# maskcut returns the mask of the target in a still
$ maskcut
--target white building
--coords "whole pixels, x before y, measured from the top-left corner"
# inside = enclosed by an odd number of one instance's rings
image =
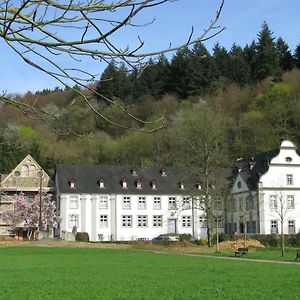
[[[126,240],[134,240],[138,238],[145,238],[152,239],[160,234],[173,233],[181,234],[185,233],[193,235],[197,238],[206,237],[206,222],[203,211],[192,209],[192,201],[187,195],[190,190],[201,192],[201,187],[197,180],[184,180],[185,176],[183,169],[178,167],[165,169],[156,167],[146,168],[131,168],[127,166],[76,166],[58,165],[55,180],[58,204],[61,222],[60,227],[60,232],[71,232],[75,225],[78,232],[88,232],[91,241]]]
[[[300,157],[296,151],[296,147],[291,141],[283,141],[278,149],[256,155],[253,157],[245,159],[239,159],[236,164],[235,178],[232,189],[226,216],[225,231],[230,234],[241,234],[245,230],[251,234],[276,234],[281,233],[281,221],[283,221],[283,231],[286,235],[300,232]]]

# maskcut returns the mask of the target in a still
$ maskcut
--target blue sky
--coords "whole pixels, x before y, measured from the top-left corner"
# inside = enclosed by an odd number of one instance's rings
[[[293,51],[300,42],[300,20],[299,16],[300,6],[300,0],[225,0],[224,8],[218,24],[227,28],[225,31],[205,44],[208,49],[212,48],[214,44],[218,42],[229,50],[233,43],[243,46],[252,41],[257,39],[257,35],[264,20],[268,23],[276,38],[280,36],[285,40]],[[149,26],[140,28],[138,33],[146,42],[144,50],[149,51],[156,50],[168,46],[171,41],[173,45],[184,43],[191,31],[192,26],[194,26],[195,32],[195,36],[200,35],[214,16],[220,2],[217,0],[178,0],[147,11],[139,16],[136,22],[150,21],[155,16],[155,23]],[[9,93],[24,93],[29,90],[34,91],[41,90],[47,88],[51,89],[59,85],[58,83],[39,71],[29,66],[20,58],[9,49],[9,47],[2,42],[0,49],[1,61],[1,71],[0,92],[5,91]],[[126,30],[118,33],[115,38],[120,45],[134,45],[137,41],[137,31],[131,32]],[[84,61],[80,64],[82,64],[94,73],[101,73],[106,64]],[[69,61],[67,65],[76,67],[76,62]]]

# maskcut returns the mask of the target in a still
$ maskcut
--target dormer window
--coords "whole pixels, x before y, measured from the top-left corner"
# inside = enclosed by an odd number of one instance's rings
[[[163,168],[160,170],[161,176],[167,176],[166,171],[166,170],[167,169]]]
[[[75,188],[75,179],[73,178],[71,178],[68,183],[70,188]]]
[[[157,181],[156,180],[152,180],[151,185],[152,189],[155,190],[157,189]]]
[[[132,176],[137,176],[137,172],[136,168],[132,168],[131,171]]]
[[[184,183],[182,182],[179,183],[180,190],[184,190],[185,186],[184,188]]]
[[[141,179],[137,179],[136,184],[137,189],[142,189],[142,180]]]
[[[128,183],[126,178],[123,178],[121,182],[122,186],[122,188],[128,188]]]
[[[196,186],[197,190],[201,190],[202,188],[201,184],[199,183],[197,183]]]
[[[99,181],[99,188],[105,188],[104,182],[103,178],[100,178]]]

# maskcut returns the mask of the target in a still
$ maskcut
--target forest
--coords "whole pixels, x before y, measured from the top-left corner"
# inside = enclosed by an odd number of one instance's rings
[[[300,145],[300,42],[296,48],[291,50],[282,37],[276,37],[267,24],[263,23],[255,39],[244,47],[234,43],[230,49],[226,49],[217,43],[209,53],[204,44],[199,43],[179,50],[169,59],[162,55],[156,59],[149,60],[146,67],[129,69],[125,65],[114,63],[108,64],[96,86],[96,93],[91,95],[94,106],[109,120],[116,120],[123,126],[115,126],[93,113],[80,100],[80,96],[71,89],[47,89],[33,93],[29,91],[24,95],[13,95],[14,98],[26,103],[35,103],[46,111],[61,111],[60,120],[71,134],[58,134],[49,128],[46,124],[28,116],[14,106],[5,104],[0,107],[0,173],[9,173],[26,154],[30,154],[53,176],[56,164],[64,163],[77,164],[126,164],[146,167],[154,164],[163,166],[178,165],[190,165],[202,167],[203,161],[214,160],[217,166],[231,166],[237,158],[249,156],[278,147],[279,143],[284,139],[291,139],[296,145]],[[153,129],[162,117],[164,127],[151,133],[141,132],[141,129]],[[126,114],[111,102],[122,104],[130,114]],[[147,122],[137,122],[133,120],[132,115],[138,120],[143,120]],[[89,94],[89,89],[80,91],[85,94]]]

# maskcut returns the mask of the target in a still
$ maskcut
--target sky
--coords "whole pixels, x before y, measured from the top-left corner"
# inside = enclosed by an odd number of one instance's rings
[[[206,42],[205,45],[210,51],[217,42],[229,50],[233,43],[243,46],[257,39],[257,35],[264,20],[268,24],[273,33],[275,38],[282,37],[287,43],[293,52],[300,41],[300,20],[299,16],[300,6],[300,0],[225,0],[224,7],[217,25],[226,28],[223,32]],[[137,45],[137,35],[145,41],[144,52],[167,48],[171,42],[172,46],[184,44],[191,32],[192,26],[194,30],[194,38],[200,36],[213,18],[220,4],[220,0],[176,0],[143,12],[134,21],[141,24],[155,19],[154,23],[132,30],[128,28],[117,33],[113,40],[123,47]],[[33,92],[45,89],[52,89],[57,86],[62,87],[59,83],[40,71],[28,65],[0,39],[1,70],[0,92],[23,94],[29,91]],[[83,67],[95,74],[100,75],[106,66],[105,62],[97,62],[89,60],[83,60],[79,62],[71,60],[64,60],[60,62],[70,67]]]

